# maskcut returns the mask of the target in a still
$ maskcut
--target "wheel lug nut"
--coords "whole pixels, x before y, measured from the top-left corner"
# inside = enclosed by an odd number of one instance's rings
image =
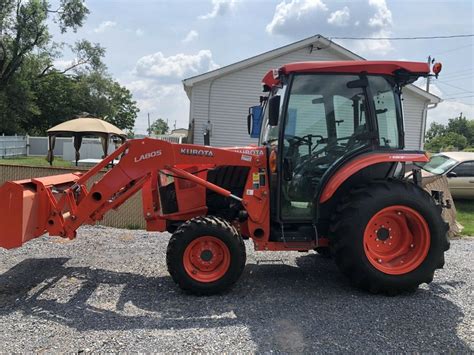
[[[378,262],[381,263],[382,263],[382,259],[378,259]]]
[[[411,244],[410,247],[413,248],[414,248],[414,244]]]

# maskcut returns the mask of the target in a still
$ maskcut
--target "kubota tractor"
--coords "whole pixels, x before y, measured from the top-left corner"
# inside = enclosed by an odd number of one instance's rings
[[[82,224],[98,222],[108,210],[117,208],[131,196],[141,190],[148,231],[169,231],[172,235],[167,251],[167,265],[173,280],[184,290],[197,294],[213,294],[226,290],[236,282],[244,269],[246,254],[243,240],[250,237],[257,251],[315,251],[333,256],[339,268],[355,285],[375,293],[395,294],[416,289],[419,284],[432,281],[435,270],[444,265],[444,252],[448,249],[447,226],[440,215],[444,200],[439,192],[428,193],[420,187],[419,170],[413,169],[413,178],[406,178],[405,165],[429,160],[423,152],[404,150],[404,130],[401,95],[402,87],[422,76],[431,75],[428,63],[383,61],[347,61],[343,62],[309,62],[289,64],[268,73],[263,80],[265,95],[260,98],[263,117],[259,146],[223,148],[172,143],[148,138],[128,141],[89,171],[5,183],[0,189],[0,247],[13,248],[45,233],[72,239]],[[115,159],[121,160],[95,183],[87,185],[90,179]],[[249,130],[260,130],[255,112],[249,116]],[[441,67],[436,64],[433,71],[437,74]]]

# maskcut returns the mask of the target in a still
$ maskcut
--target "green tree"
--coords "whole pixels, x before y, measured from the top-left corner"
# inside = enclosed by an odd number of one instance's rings
[[[49,0],[3,0],[0,9],[0,88],[5,87],[22,65],[26,58],[33,53],[45,59],[43,68],[39,71],[38,75],[44,75],[53,69],[52,61],[60,54],[57,50],[58,44],[52,43],[48,28],[48,20],[56,21],[62,33],[70,29],[74,31],[81,27],[89,12],[83,0],[60,0],[58,8],[52,9]],[[71,70],[86,63],[96,66],[98,57],[100,58],[101,51],[99,46],[93,45],[86,41],[80,41],[71,48],[77,55],[77,62],[72,63],[65,71]]]
[[[468,145],[474,145],[474,120],[469,120],[461,113],[458,117],[449,119],[446,131],[456,133],[463,136],[467,138]]]
[[[442,124],[434,122],[433,121],[430,125],[430,126],[426,133],[426,140],[429,141],[434,138],[438,136],[444,135],[446,132],[446,127]]]
[[[445,150],[462,150],[468,146],[468,142],[466,137],[457,133],[453,132],[449,132],[445,134],[435,137],[425,144],[425,148],[429,151],[434,152],[439,152]]]
[[[79,113],[86,112],[106,120],[125,130],[132,130],[137,115],[138,109],[129,90],[117,83],[108,74],[102,60],[106,50],[98,44],[93,44],[85,40],[78,41],[72,45],[53,43],[48,32],[48,24],[57,23],[62,33],[70,30],[75,31],[81,26],[89,12],[82,0],[60,0],[57,8],[51,8],[51,0],[0,0],[0,133],[11,134],[17,133],[44,134],[47,129],[59,123],[72,118]],[[60,52],[67,46],[75,56],[66,68],[59,69],[54,67],[54,60],[60,57]]]
[[[149,134],[153,134],[157,135],[166,134],[169,132],[169,128],[168,124],[164,119],[160,118],[153,122],[153,123],[148,131]]]
[[[94,116],[100,117],[109,122],[124,130],[132,130],[139,110],[129,90],[118,83],[104,73],[98,72],[93,72],[89,74],[78,76],[76,99],[79,101],[74,105],[80,108]]]

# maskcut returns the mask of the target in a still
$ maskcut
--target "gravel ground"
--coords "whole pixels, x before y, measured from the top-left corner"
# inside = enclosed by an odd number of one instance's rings
[[[169,235],[100,227],[82,227],[75,242],[55,238],[40,238],[16,250],[0,250],[0,352],[50,352],[127,351],[268,352],[443,352],[468,353],[474,351],[473,283],[474,239],[453,240],[445,269],[438,272],[431,286],[423,285],[414,295],[391,297],[370,295],[351,288],[332,262],[313,253],[255,253],[247,240],[247,266],[241,279],[231,291],[222,296],[198,297],[183,294],[175,285],[166,271],[165,252]]]

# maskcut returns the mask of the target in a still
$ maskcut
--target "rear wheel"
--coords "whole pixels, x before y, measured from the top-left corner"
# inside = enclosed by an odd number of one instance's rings
[[[414,184],[397,181],[385,181],[373,183],[353,191],[341,205],[333,217],[331,231],[331,241],[337,265],[346,276],[357,286],[375,293],[381,292],[391,295],[406,291],[413,291],[423,282],[429,283],[433,280],[434,271],[444,266],[444,253],[449,247],[447,236],[448,226],[441,217],[441,208],[435,204],[429,194]]]
[[[190,293],[201,295],[209,295],[219,293],[231,287],[239,278],[244,268],[246,259],[245,246],[241,237],[233,226],[225,220],[217,217],[207,216],[192,219],[181,225],[173,234],[170,240],[167,251],[167,263],[170,274],[179,287]]]

